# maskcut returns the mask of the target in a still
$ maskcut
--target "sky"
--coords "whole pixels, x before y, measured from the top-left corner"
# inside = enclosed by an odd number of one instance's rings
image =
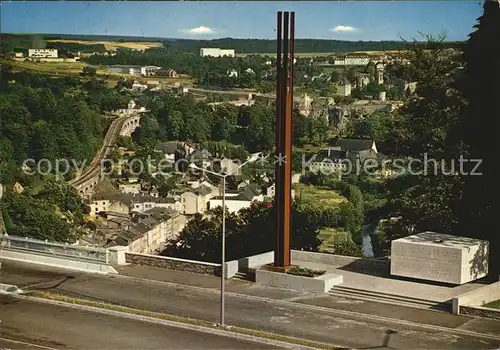
[[[0,28],[2,33],[44,33],[139,36],[168,38],[209,39],[225,37],[275,39],[276,11],[295,11],[296,21],[295,28],[296,38],[330,39],[355,41],[362,40],[393,40],[419,38],[418,32],[435,35],[446,33],[446,40],[465,40],[482,12],[480,1],[376,1],[372,2],[356,1],[337,1],[299,2],[291,1],[269,2],[265,1],[189,2],[105,1],[91,2],[75,1],[23,2],[17,1],[1,3]]]

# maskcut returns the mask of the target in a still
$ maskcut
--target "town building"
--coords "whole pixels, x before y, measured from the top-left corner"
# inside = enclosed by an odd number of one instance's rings
[[[56,49],[29,49],[28,52],[28,57],[33,58],[58,58],[58,50]]]
[[[375,141],[372,140],[356,139],[339,138],[335,140],[334,144],[327,149],[334,150],[339,150],[352,153],[358,153],[362,151],[372,150],[374,153],[378,153]]]
[[[241,173],[241,169],[240,165],[243,163],[227,158],[223,158],[220,162],[220,172],[224,174],[240,175]]]
[[[224,57],[222,56],[234,57],[235,55],[235,51],[234,49],[230,49],[210,48],[201,48],[200,51],[200,56],[203,57]]]
[[[116,74],[125,74],[137,76],[153,76],[162,68],[155,66],[147,66],[127,65],[112,65],[108,67],[108,72]]]
[[[230,77],[236,77],[237,79],[238,75],[238,71],[234,69],[229,70],[227,71],[227,75]]]
[[[126,183],[124,184],[119,184],[119,188],[120,192],[127,194],[132,194],[136,195],[140,194],[141,188],[141,184],[139,183]]]
[[[136,213],[132,215],[110,212],[103,213],[105,220],[96,222],[96,229],[92,232],[79,240],[79,244],[101,246],[107,248],[118,246],[127,246],[130,252],[150,254],[158,253],[165,248],[170,239],[175,239],[185,226],[187,221],[185,216],[169,209],[165,208],[154,208],[148,210],[143,213]]]
[[[145,66],[141,67],[141,75],[144,76],[154,76],[161,68],[162,67],[154,66]]]
[[[119,109],[113,112],[116,114],[121,115],[132,115],[136,113],[144,113],[148,111],[145,108],[145,107],[136,108],[137,106],[134,100],[130,100],[127,107],[129,108],[125,109]]]
[[[273,184],[267,187],[266,190],[266,197],[274,197],[275,195],[275,185],[273,182]],[[295,197],[295,191],[293,188],[291,191],[291,196],[293,200]],[[292,180],[292,184],[294,183]]]
[[[11,58],[24,58],[24,53],[22,52],[11,52],[7,55]]]
[[[213,155],[206,149],[202,149],[200,150],[196,150],[190,154],[189,155],[189,159],[191,163],[194,163],[203,168],[205,168],[209,167],[213,165],[213,160],[212,162]]]
[[[348,139],[338,138],[333,145],[320,151],[319,153],[305,158],[309,161],[306,169],[314,173],[319,171],[325,174],[333,174],[338,173],[340,178],[341,172],[349,171],[353,171],[353,162],[359,162],[359,164],[363,164],[369,159],[378,160],[382,158],[382,156],[378,151],[374,140]],[[346,162],[349,158],[351,161],[350,169],[349,170]],[[387,174],[378,174],[376,175],[387,176]]]
[[[339,83],[337,87],[336,95],[339,96],[346,97],[351,95],[352,90],[352,86],[348,79],[344,77]]]
[[[347,167],[344,161],[347,157],[347,151],[327,149],[326,150],[322,150],[317,154],[307,158],[307,159],[311,159],[305,169],[315,173],[322,172],[320,173],[331,175],[336,173],[340,173],[341,171],[345,171]]]
[[[347,55],[343,56],[335,57],[333,61],[333,65],[338,66],[366,66],[370,61],[370,56],[361,54],[353,54],[351,55]]]
[[[24,187],[18,182],[16,182],[13,186],[13,192],[16,194],[20,194],[24,191]]]
[[[160,197],[148,195],[139,195],[116,192],[118,193],[95,194],[89,202],[90,210],[89,216],[95,217],[102,212],[113,212],[128,215],[133,212],[143,212],[149,209],[156,208],[169,208],[180,212],[184,211],[181,202],[172,197]]]
[[[357,79],[356,86],[358,88],[362,88],[370,83],[371,79],[370,80],[370,75],[365,73],[360,73]]]
[[[237,213],[242,209],[250,207],[253,202],[262,201],[264,200],[264,197],[259,189],[255,188],[254,186],[248,185],[243,190],[241,193],[230,193],[226,192],[225,197],[225,204],[228,212],[233,213]],[[207,209],[211,210],[218,207],[222,207],[223,198],[220,195],[209,200],[207,205]]]
[[[131,88],[132,90],[141,91],[141,92],[146,90],[148,89],[148,85],[144,84],[139,83],[141,82],[134,81],[134,82]]]
[[[206,211],[208,203],[210,199],[217,195],[217,191],[215,191],[211,188],[203,185],[196,188],[193,188],[181,194],[180,197],[181,203],[183,207],[183,214],[187,215],[202,214]]]
[[[171,69],[158,69],[160,70],[156,71],[156,76],[164,76],[170,78],[174,78],[178,77],[178,73],[175,70]]]

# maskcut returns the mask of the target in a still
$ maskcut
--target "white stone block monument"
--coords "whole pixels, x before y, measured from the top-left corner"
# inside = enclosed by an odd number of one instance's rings
[[[488,272],[488,256],[489,242],[482,240],[443,234],[428,231],[391,241],[391,275],[455,284],[463,284],[486,276]]]

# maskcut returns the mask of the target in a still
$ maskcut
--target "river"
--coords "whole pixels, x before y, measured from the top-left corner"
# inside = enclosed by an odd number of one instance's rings
[[[371,235],[377,226],[372,224],[366,224],[363,226],[362,237],[362,251],[364,256],[367,257],[373,257],[374,255],[373,248],[371,240]]]

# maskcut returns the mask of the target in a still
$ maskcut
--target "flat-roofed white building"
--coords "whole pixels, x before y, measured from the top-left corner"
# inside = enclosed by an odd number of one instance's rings
[[[125,65],[112,65],[108,67],[108,71],[112,73],[123,74],[133,75],[138,76],[151,76],[155,75],[157,71],[161,69],[161,67],[153,66],[145,66]]]
[[[157,71],[161,69],[161,67],[155,66],[145,66],[141,67],[141,75],[146,76],[150,76],[155,75]]]
[[[336,66],[366,66],[370,61],[370,57],[366,55],[346,55],[344,56],[336,57],[334,60],[333,64]]]
[[[235,55],[235,51],[234,49],[230,49],[210,48],[201,48],[200,51],[200,56],[203,57],[224,57],[222,56],[234,57]]]
[[[28,56],[31,58],[58,58],[58,50],[56,49],[29,49],[28,52]]]

